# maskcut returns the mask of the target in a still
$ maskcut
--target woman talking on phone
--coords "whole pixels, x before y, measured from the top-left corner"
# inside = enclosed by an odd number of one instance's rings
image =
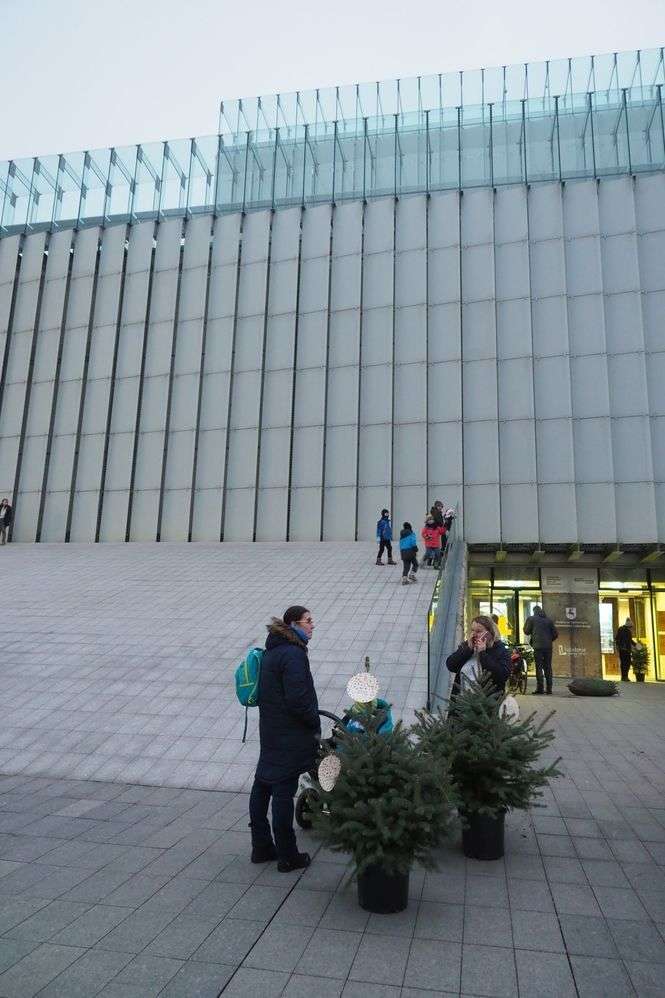
[[[470,682],[478,682],[484,674],[489,674],[497,691],[503,693],[507,679],[511,670],[510,654],[501,640],[498,628],[490,616],[481,615],[473,618],[468,638],[449,656],[446,663],[449,671],[455,674],[452,694],[462,691]]]

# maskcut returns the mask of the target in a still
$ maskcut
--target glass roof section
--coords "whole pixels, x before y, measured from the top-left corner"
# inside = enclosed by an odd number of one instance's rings
[[[218,135],[57,154],[0,162],[0,235],[115,223],[205,212],[217,213],[449,189],[612,175],[665,169],[664,62],[662,48],[446,74],[222,102]]]

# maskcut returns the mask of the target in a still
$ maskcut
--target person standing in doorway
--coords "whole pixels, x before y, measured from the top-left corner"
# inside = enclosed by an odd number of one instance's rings
[[[265,652],[262,659],[259,683],[259,720],[260,754],[249,801],[249,808],[253,863],[262,863],[277,859],[278,872],[290,872],[308,867],[311,861],[309,854],[298,851],[294,826],[294,801],[300,774],[315,767],[320,729],[317,697],[309,664],[307,646],[313,632],[314,624],[310,611],[302,606],[295,605],[288,608],[281,619],[274,617],[269,625]],[[272,798],[272,834],[266,815]]]
[[[551,694],[553,682],[552,671],[552,652],[553,642],[558,636],[558,632],[552,620],[546,615],[541,606],[535,605],[533,609],[533,613],[524,623],[524,633],[530,637],[530,642],[534,650],[537,685],[534,695]]]
[[[620,661],[621,681],[626,682],[630,682],[629,674],[632,658],[632,651],[634,639],[634,626],[631,618],[626,618],[625,623],[617,629],[615,637],[615,642]]]
[[[7,534],[12,521],[13,511],[11,506],[7,498],[3,498],[0,504],[0,544],[2,545],[6,544]]]
[[[417,558],[418,550],[416,536],[410,523],[406,520],[400,533],[400,554],[403,562],[402,581],[402,585],[408,585],[409,582],[416,582],[417,578],[418,562]]]
[[[377,521],[376,532],[376,539],[379,544],[379,548],[376,561],[376,565],[383,565],[382,557],[384,550],[387,551],[388,557],[387,565],[395,565],[392,554],[392,528],[389,510],[384,508],[381,512],[381,518]]]

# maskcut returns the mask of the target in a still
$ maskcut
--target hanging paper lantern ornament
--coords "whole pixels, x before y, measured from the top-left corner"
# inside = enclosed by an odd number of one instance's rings
[[[339,757],[333,754],[329,754],[320,763],[318,769],[318,780],[321,787],[325,792],[330,792],[334,787],[341,770],[341,763]]]
[[[350,699],[357,703],[363,704],[372,702],[378,697],[379,687],[378,678],[367,672],[362,672],[353,676],[347,683],[346,692]]]

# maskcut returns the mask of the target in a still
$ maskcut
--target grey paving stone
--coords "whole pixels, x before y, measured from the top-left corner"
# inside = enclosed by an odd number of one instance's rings
[[[599,916],[601,912],[592,888],[588,885],[578,884],[566,884],[552,883],[550,888],[558,914],[578,914],[594,916]]]
[[[341,981],[299,974],[291,976],[282,994],[284,998],[310,998],[314,995],[318,998],[340,998],[343,986]]]
[[[265,931],[258,940],[243,962],[243,966],[292,973],[302,956],[314,930],[301,925],[291,925],[285,924],[277,925],[271,924]]]
[[[197,914],[203,916],[213,917],[219,915],[221,919],[230,911],[243,895],[247,889],[245,885],[218,883],[211,883],[206,886],[191,899],[183,910],[190,914]]]
[[[158,892],[171,878],[166,876],[160,877],[149,877],[141,872],[132,876],[105,897],[106,904],[115,906],[136,907]]]
[[[573,955],[570,960],[575,981],[580,998],[624,998],[632,993],[630,981],[621,961],[598,957],[582,956]]]
[[[150,944],[176,917],[177,912],[170,908],[145,909],[143,906],[133,911],[127,910],[127,917],[95,944],[97,948],[137,954]]]
[[[265,925],[271,919],[288,894],[287,888],[282,889],[274,887],[251,885],[230,911],[228,917],[251,920],[263,920]]]
[[[193,954],[222,920],[222,916],[212,918],[181,913],[174,918],[153,940],[146,948],[146,952],[153,955],[185,960]]]
[[[647,961],[663,966],[663,976],[665,980],[665,938],[652,923],[648,922],[609,918],[607,923],[620,957],[627,961]]]
[[[651,962],[631,961],[626,961],[625,965],[638,998],[662,998],[663,992],[663,979],[662,966]]]
[[[587,878],[590,884],[594,887],[630,887],[630,883],[621,869],[616,862],[599,861],[586,859],[582,861],[582,865]]]
[[[559,920],[556,915],[547,913],[513,910],[511,914],[513,937],[515,948],[549,952],[564,952],[565,948],[559,925]]]
[[[250,921],[226,918],[213,931],[194,954],[194,959],[201,962],[218,963],[238,966],[243,961],[265,929],[264,921]]]
[[[517,853],[505,857],[505,867],[507,876],[512,879],[545,880],[545,869],[541,857],[537,855],[526,855]]]
[[[208,964],[190,960],[177,973],[160,993],[160,998],[217,998],[234,972],[234,967],[224,967],[219,964]]]
[[[39,944],[20,940],[2,938],[0,941],[0,974],[7,970],[29,953],[36,949]]]
[[[362,937],[360,933],[317,928],[314,932],[296,968],[297,973],[346,980],[356,955]]]
[[[313,927],[319,924],[333,897],[331,892],[324,891],[294,890],[286,899],[277,912],[273,920],[273,924],[277,923],[294,924]]]
[[[116,953],[90,950],[55,978],[40,994],[40,998],[90,998],[91,995],[95,995],[118,975],[132,958],[129,954]]]
[[[559,919],[567,952],[571,954],[617,958],[618,954],[612,935],[604,918],[582,915],[560,915]]]
[[[512,947],[512,931],[510,910],[502,908],[490,908],[466,905],[464,919],[464,943],[479,944],[494,947]]]
[[[56,946],[49,944],[41,944],[0,975],[0,994],[10,996],[10,998],[31,998],[41,990],[71,964],[85,953],[80,948]]]
[[[576,883],[587,884],[587,878],[582,864],[579,859],[571,857],[545,857],[544,862],[547,878],[550,883]]]
[[[613,862],[615,858],[611,848],[610,844],[603,840],[599,839],[580,837],[573,837],[574,846],[578,857],[583,860],[596,860]]]
[[[354,886],[353,888],[333,895],[318,924],[321,928],[363,932],[366,928],[371,915],[359,906]],[[303,892],[294,890],[289,900]]]
[[[511,910],[537,911],[546,913],[554,911],[554,903],[549,885],[538,881],[516,880],[508,879],[508,891]]]
[[[665,922],[665,892],[660,888],[655,890],[641,890],[638,892],[640,901],[652,919],[659,922]]]
[[[94,945],[128,917],[130,911],[126,908],[114,907],[102,905],[96,905],[86,908],[85,914],[73,921],[54,936],[51,941],[60,945],[71,945],[81,947],[90,947]]]
[[[576,852],[574,840],[569,835],[552,835],[538,834],[537,839],[539,849],[543,856],[576,857]]]
[[[494,998],[511,998],[518,995],[514,955],[512,949],[499,948],[482,945],[469,945],[465,944],[462,949],[462,964],[461,989],[463,993]]]
[[[20,924],[49,903],[46,899],[31,899],[20,897],[4,897],[0,903],[0,934],[4,935],[15,926]]]
[[[400,998],[402,991],[401,987],[389,985],[361,982],[350,981],[345,984],[342,993],[342,998]]]
[[[235,974],[224,989],[224,998],[278,998],[283,992],[289,978],[289,974],[242,967]]]
[[[177,973],[183,965],[183,961],[153,956],[146,954],[142,954],[132,959],[118,976],[115,983],[120,984],[133,984],[149,988],[156,986],[163,988]]]
[[[328,890],[333,891],[338,888],[346,873],[345,868],[337,863],[327,863],[319,862],[315,859],[311,866],[301,875],[297,885],[299,889],[318,890]]]
[[[604,917],[623,918],[633,920],[648,920],[649,916],[636,892],[628,888],[594,886],[593,890]]]
[[[422,900],[449,903],[464,903],[465,897],[466,879],[464,875],[450,875],[431,873],[426,873],[421,898]]]
[[[466,884],[466,905],[480,905],[486,907],[508,908],[508,893],[506,881],[502,878],[477,877],[468,874]]]
[[[427,939],[438,939],[450,942],[461,942],[463,937],[464,906],[460,904],[450,904],[426,901],[421,901],[419,906],[414,933],[416,937]],[[503,912],[503,908],[497,910]]]
[[[515,954],[520,998],[576,998],[577,994],[568,959],[565,954],[536,952],[516,949]]]
[[[404,981],[405,987],[459,992],[461,975],[461,945],[439,940],[413,939]]]
[[[351,980],[387,985],[401,986],[403,981],[410,950],[410,939],[386,935],[374,936],[366,934],[362,939],[349,975]]]
[[[374,913],[370,915],[366,925],[366,932],[370,934],[404,937],[411,939],[414,933],[418,910],[418,904],[411,901],[404,911],[387,915]]]
[[[6,933],[7,937],[35,943],[44,942],[49,940],[63,928],[77,919],[88,910],[89,906],[84,903],[65,901],[54,901],[36,912]]]
[[[106,901],[111,894],[132,877],[128,871],[113,871],[101,870],[91,875],[67,892],[64,899],[73,900],[88,901],[92,903]]]

